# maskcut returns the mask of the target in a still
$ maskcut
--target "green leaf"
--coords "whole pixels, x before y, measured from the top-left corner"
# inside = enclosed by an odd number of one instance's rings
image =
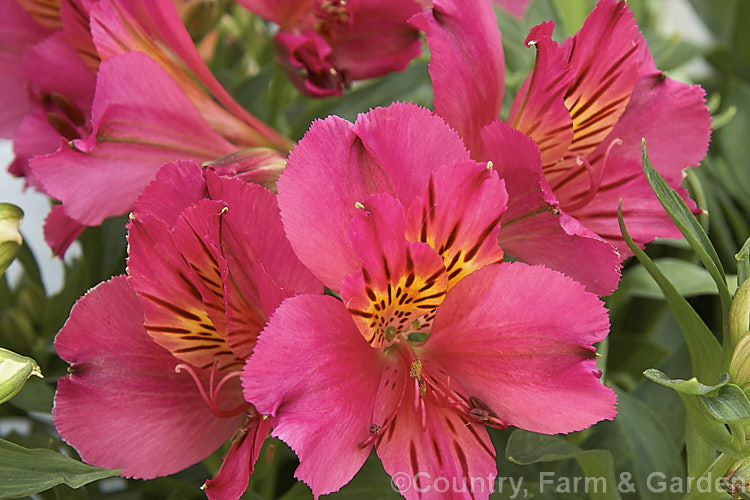
[[[19,392],[24,385],[27,379],[33,375],[42,378],[41,370],[35,360],[4,349],[0,348],[0,404],[6,402]]]
[[[20,248],[23,241],[20,233],[18,229],[23,218],[23,211],[16,206],[8,203],[0,203],[0,276],[2,276],[7,268],[13,260]]]
[[[673,498],[649,487],[649,478],[653,478],[653,473],[661,473],[667,478],[684,477],[684,467],[681,446],[677,446],[669,437],[669,433],[660,417],[644,402],[625,392],[617,389],[617,415],[613,421],[604,421],[597,424],[593,434],[582,444],[587,448],[601,448],[609,450],[616,461],[615,466],[618,483],[626,478],[634,485],[640,499],[647,500],[662,498]]]
[[[508,441],[505,452],[506,459],[521,465],[527,465],[539,462],[550,462],[575,458],[586,477],[596,481],[588,484],[601,484],[601,487],[589,488],[590,499],[620,499],[616,485],[614,467],[614,461],[611,453],[607,450],[599,449],[585,450],[568,442],[565,438],[558,436],[543,435],[519,429],[513,432]]]
[[[552,4],[561,21],[565,32],[569,36],[574,35],[582,26],[594,6],[593,2],[589,0],[552,0]]]
[[[698,314],[680,294],[646,253],[635,244],[627,231],[622,216],[622,209],[621,204],[618,208],[618,217],[620,229],[627,244],[636,257],[656,281],[663,292],[666,300],[672,310],[686,341],[690,353],[691,363],[693,374],[701,380],[708,381],[718,380],[721,372],[722,355],[721,346]]]
[[[723,315],[726,324],[726,320],[731,302],[731,296],[726,281],[726,277],[718,255],[715,249],[703,228],[682,199],[653,167],[648,158],[645,140],[642,142],[642,156],[643,170],[650,185],[665,210],[689,243],[715,282],[718,290],[722,305]]]
[[[689,297],[703,295],[717,295],[717,290],[711,276],[705,268],[690,262],[676,258],[666,257],[653,260],[666,277],[683,297]],[[664,295],[661,289],[642,264],[629,268],[624,274],[620,286],[628,293],[637,297],[653,299],[664,299]]]
[[[119,474],[122,471],[103,469],[87,465],[48,449],[28,449],[4,440],[0,440],[0,498],[11,498],[34,494],[51,488],[60,484],[65,484],[73,488],[77,488],[94,481]]]
[[[701,397],[701,402],[705,407],[709,414],[713,415],[716,420],[728,424],[750,424],[750,402],[740,387],[734,384],[730,384],[721,388],[716,396],[712,397]]]
[[[659,384],[673,389],[683,394],[692,395],[709,395],[717,393],[720,389],[730,383],[727,374],[723,374],[717,384],[712,386],[708,386],[701,383],[694,377],[688,380],[672,379],[658,369],[649,369],[644,372],[644,376]]]
[[[711,404],[705,405],[704,400],[711,399],[710,395],[716,395],[727,386],[728,380],[726,376],[722,376],[718,384],[711,386],[704,385],[694,378],[687,380],[671,379],[663,373],[655,369],[651,369],[644,372],[645,376],[656,383],[676,390],[684,405],[693,427],[700,437],[714,449],[733,455],[739,455],[733,445],[732,437],[724,424],[718,420],[710,410]],[[712,405],[718,410],[721,405]],[[688,450],[689,455],[692,450]]]

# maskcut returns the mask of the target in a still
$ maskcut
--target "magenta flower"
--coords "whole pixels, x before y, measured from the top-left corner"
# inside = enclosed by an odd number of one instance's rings
[[[301,261],[328,287],[340,292],[342,302],[327,296],[300,295],[281,303],[261,335],[242,377],[245,396],[262,413],[275,419],[273,434],[290,445],[301,460],[295,476],[309,484],[316,496],[338,490],[354,476],[374,446],[388,474],[425,472],[448,478],[495,477],[495,453],[484,426],[503,428],[512,425],[544,433],[571,432],[614,417],[615,393],[600,384],[592,344],[605,338],[609,324],[602,303],[572,279],[542,267],[503,263],[497,237],[507,198],[502,180],[485,164],[471,160],[459,137],[439,118],[414,105],[396,104],[360,115],[355,124],[333,117],[315,123],[290,156],[288,168],[279,181],[279,201],[286,232]],[[474,492],[475,498],[488,498],[488,488]],[[401,492],[409,498],[417,498],[415,490]]]
[[[475,159],[491,160],[506,181],[510,201],[499,240],[508,253],[532,263],[545,263],[578,279],[592,291],[602,294],[611,292],[618,282],[618,262],[630,254],[620,237],[616,215],[618,201],[622,197],[625,220],[640,245],[659,237],[675,237],[679,234],[649,188],[640,168],[640,139],[645,136],[653,163],[675,188],[688,197],[679,184],[684,168],[698,163],[706,152],[711,124],[700,87],[675,82],[656,70],[645,42],[624,2],[601,0],[578,34],[559,45],[551,40],[552,22],[545,23],[533,29],[527,41],[538,49],[536,66],[514,100],[507,125],[498,120],[503,94],[503,61],[499,35],[489,0],[466,4],[445,0],[435,0],[433,10],[413,17],[412,24],[426,32],[431,53],[430,72],[434,85],[435,111],[459,131]],[[529,135],[536,143],[520,147],[517,130]],[[507,156],[506,144],[516,144],[513,155]],[[619,256],[606,248],[605,240],[619,252]]]
[[[58,432],[88,463],[122,470],[126,477],[148,478],[175,473],[203,459],[229,439],[232,445],[217,476],[204,485],[210,498],[238,498],[244,491],[271,421],[263,418],[243,399],[237,377],[244,360],[252,353],[258,333],[281,300],[298,292],[319,292],[323,289],[297,259],[285,238],[274,194],[259,186],[217,176],[191,161],[165,165],[137,202],[129,232],[128,277],[120,276],[98,286],[79,301],[54,343],[59,356],[72,365],[71,374],[59,380],[53,413]]]
[[[25,176],[37,189],[62,202],[62,207],[53,210],[44,227],[47,239],[54,252],[62,255],[86,225],[98,225],[104,218],[130,211],[137,195],[165,162],[182,159],[210,161],[248,147],[261,147],[254,158],[268,161],[251,165],[264,171],[263,181],[268,183],[291,145],[290,141],[268,127],[245,111],[231,98],[210,73],[181,22],[173,2],[166,0],[147,2],[124,0],[103,0],[94,4],[81,0],[66,0],[60,5],[59,14],[62,29],[26,51],[24,67],[41,104],[18,128],[14,143],[17,159],[11,168],[14,173]]]
[[[421,54],[422,50],[418,32],[407,24],[408,18],[422,9],[418,0],[238,0],[238,2],[254,13],[279,25],[279,31],[275,37],[278,59],[300,91],[312,97],[337,96],[354,81],[366,79],[405,69],[410,61]]]

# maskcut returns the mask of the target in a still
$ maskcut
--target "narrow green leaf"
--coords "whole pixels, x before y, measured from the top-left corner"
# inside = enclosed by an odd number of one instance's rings
[[[27,379],[33,375],[42,378],[42,373],[36,361],[31,358],[23,356],[8,350],[0,348],[0,404],[6,402],[19,392],[24,385]]]
[[[703,228],[682,199],[653,167],[648,159],[645,138],[642,143],[642,159],[643,169],[649,184],[667,213],[687,240],[716,283],[721,301],[725,326],[731,301],[731,296],[726,281],[726,277],[718,255],[708,236]]]
[[[690,353],[691,363],[693,374],[701,380],[706,381],[717,381],[722,370],[722,352],[720,344],[697,313],[680,294],[646,253],[635,244],[628,232],[622,217],[622,204],[618,208],[618,217],[620,228],[624,239],[631,250],[656,281],[664,294],[666,300],[672,310],[685,339]]]
[[[87,465],[48,449],[28,449],[4,440],[0,440],[0,498],[11,498],[34,494],[51,488],[60,484],[65,484],[73,488],[77,488],[94,481],[116,475],[121,471],[103,469]]]
[[[15,257],[23,241],[20,233],[18,230],[24,214],[22,210],[16,206],[8,203],[0,203],[0,276],[2,276],[7,268]]]
[[[517,464],[524,465],[540,462],[550,462],[575,458],[587,479],[591,478],[592,484],[601,486],[588,488],[590,499],[610,499],[614,500],[620,498],[616,485],[613,456],[608,450],[600,449],[584,450],[570,443],[561,436],[544,435],[522,430],[516,430],[511,435],[507,444],[505,454],[507,459]]]

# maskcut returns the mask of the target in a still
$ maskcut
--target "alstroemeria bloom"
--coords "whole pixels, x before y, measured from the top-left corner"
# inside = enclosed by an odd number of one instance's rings
[[[256,159],[266,156],[270,163],[261,166],[267,172],[285,157],[291,142],[242,109],[227,93],[210,73],[181,22],[173,2],[169,0],[158,0],[147,2],[124,0],[103,0],[85,8],[86,22],[69,22],[76,37],[66,35],[66,39],[87,39],[97,64],[102,59],[94,93],[94,74],[79,60],[90,81],[86,94],[69,102],[63,110],[78,110],[78,121],[41,113],[41,119],[55,118],[56,129],[46,126],[52,134],[25,134],[33,140],[33,147],[24,147],[25,156],[51,154],[31,160],[31,176],[41,190],[62,202],[62,208],[55,207],[45,226],[48,242],[61,255],[85,225],[98,225],[104,218],[129,212],[137,195],[165,162],[182,159],[209,161],[248,147],[264,148]],[[67,75],[58,86],[76,83],[68,76],[74,66],[48,47],[36,60],[45,61],[52,56],[69,70],[50,72],[55,65],[36,63],[37,72],[53,83],[62,74]],[[17,139],[16,151],[27,142]],[[61,7],[63,28],[67,19]]]
[[[242,397],[237,376],[267,318],[282,300],[298,292],[319,293],[323,288],[298,261],[284,235],[274,194],[260,186],[218,176],[190,161],[166,165],[139,198],[129,230],[128,277],[119,276],[95,288],[79,301],[54,343],[59,356],[71,364],[71,374],[59,380],[53,413],[58,432],[88,462],[102,467],[122,468],[126,477],[148,478],[175,473],[205,458],[230,438],[232,445],[218,473],[205,487],[209,498],[238,498],[247,487],[249,475],[270,426]]]
[[[407,24],[408,18],[422,9],[418,0],[237,0],[247,9],[279,25],[279,30],[275,37],[279,61],[286,70],[294,84],[304,93],[313,97],[341,95],[342,89],[348,87],[352,81],[370,78],[405,69],[410,61],[421,54],[422,50],[418,32]]]
[[[559,45],[550,38],[553,26],[550,21],[533,28],[526,42],[537,46],[537,65],[516,96],[507,125],[497,120],[502,102],[503,58],[496,22],[485,14],[491,10],[490,0],[466,3],[447,0],[435,0],[433,10],[413,17],[412,24],[426,32],[431,54],[430,72],[433,82],[436,112],[457,129],[477,159],[492,160],[497,168],[502,168],[510,198],[508,212],[514,215],[500,234],[501,243],[509,253],[533,263],[544,263],[572,275],[600,294],[613,290],[617,282],[616,257],[608,256],[601,244],[602,237],[618,251],[620,260],[630,254],[620,235],[616,215],[618,202],[622,197],[624,217],[634,239],[641,245],[658,237],[676,237],[680,235],[648,186],[640,165],[640,142],[645,136],[654,165],[686,199],[688,194],[679,186],[684,168],[698,164],[706,152],[710,131],[710,119],[700,87],[676,82],[657,70],[630,11],[623,1],[601,0],[589,16],[579,33]],[[535,140],[541,154],[526,146],[514,156],[499,156],[507,142],[516,143],[518,130]],[[586,245],[586,251],[578,251],[576,245]],[[535,201],[528,193],[537,192]]]
[[[438,117],[412,104],[396,104],[360,115],[354,125],[335,116],[315,123],[290,155],[288,167],[279,181],[279,199],[285,230],[300,259],[327,287],[340,291],[341,301],[328,296],[299,295],[281,303],[262,333],[242,377],[245,396],[262,413],[275,418],[273,434],[290,445],[301,460],[295,476],[309,484],[316,496],[338,490],[352,478],[375,446],[387,473],[414,476],[421,472],[453,481],[474,477],[488,478],[487,485],[465,495],[487,499],[496,470],[494,449],[484,425],[502,428],[512,425],[544,433],[571,432],[614,417],[615,393],[600,383],[592,345],[607,336],[608,321],[602,302],[571,279],[541,266],[499,263],[503,255],[496,238],[507,198],[502,180],[488,165],[471,160],[460,138]],[[420,495],[413,489],[401,492],[411,499]]]

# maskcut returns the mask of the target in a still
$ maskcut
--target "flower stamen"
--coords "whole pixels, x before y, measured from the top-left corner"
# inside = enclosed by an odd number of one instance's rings
[[[252,405],[246,402],[230,410],[223,410],[218,407],[218,394],[226,382],[233,378],[241,376],[242,372],[240,370],[229,372],[214,387],[215,374],[216,372],[217,360],[214,360],[209,376],[209,387],[207,392],[193,367],[185,363],[181,363],[175,366],[175,372],[178,373],[185,371],[191,376],[201,396],[208,407],[215,415],[221,418],[230,418],[238,415],[244,412]]]

